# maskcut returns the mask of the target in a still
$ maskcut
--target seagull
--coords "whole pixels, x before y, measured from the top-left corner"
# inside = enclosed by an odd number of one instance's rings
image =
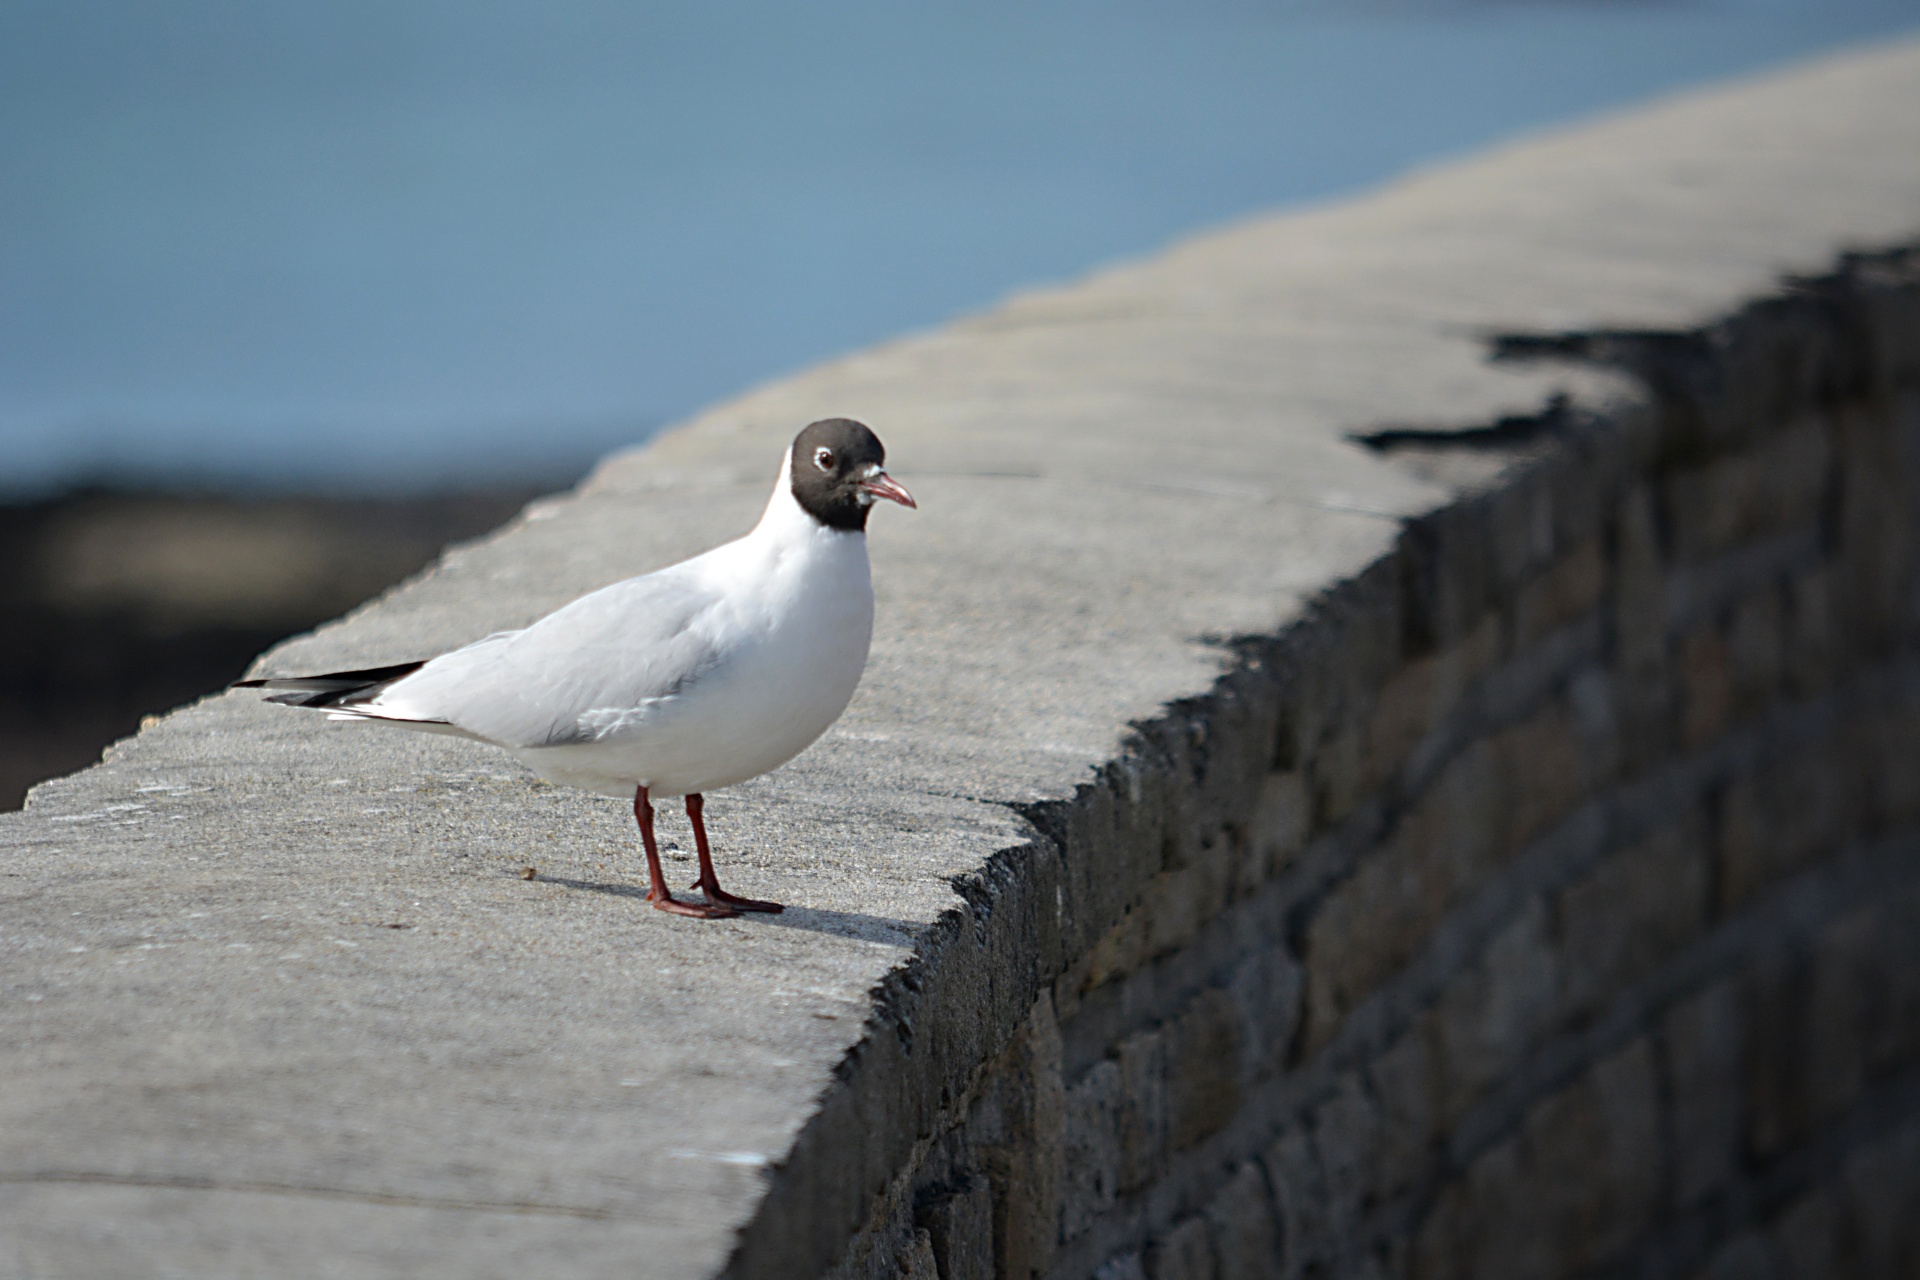
[[[706,919],[784,910],[781,904],[728,894],[717,881],[703,819],[704,794],[770,772],[809,746],[844,712],[860,680],[869,651],[874,605],[864,528],[876,499],[917,508],[912,495],[885,471],[885,447],[868,427],[849,418],[814,421],[795,436],[761,520],[748,535],[677,564],[591,592],[520,630],[499,632],[433,659],[363,670],[242,680],[234,687],[279,691],[267,701],[326,711],[332,719],[375,721],[479,740],[506,749],[548,781],[631,800],[651,877],[648,901],[661,912]],[[653,799],[683,797],[698,851],[700,903],[674,899],[663,874],[654,831]]]

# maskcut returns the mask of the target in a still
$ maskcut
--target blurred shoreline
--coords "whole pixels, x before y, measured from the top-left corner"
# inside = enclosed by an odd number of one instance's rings
[[[390,497],[223,493],[99,487],[0,506],[0,783],[0,810],[19,809],[30,785],[92,765],[106,745],[137,730],[142,720],[224,687],[266,647],[341,614],[434,561],[446,545],[491,531],[555,485]]]

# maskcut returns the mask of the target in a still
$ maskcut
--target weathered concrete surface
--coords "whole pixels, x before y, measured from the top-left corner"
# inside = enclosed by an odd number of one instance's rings
[[[1497,333],[1692,328],[1851,248],[1910,240],[1920,224],[1920,44],[1846,58],[1534,141],[1412,179],[1369,199],[1238,228],[954,326],[817,369],[721,407],[346,622],[268,656],[269,670],[415,657],[530,618],[589,587],[690,553],[747,527],[796,424],[834,412],[873,422],[923,510],[879,516],[873,538],[882,619],[866,687],[834,734],[787,770],[718,798],[709,811],[738,888],[801,904],[784,918],[695,926],[648,912],[622,806],[539,786],[482,747],[320,722],[231,695],[175,715],[4,821],[0,921],[0,1267],[49,1275],[709,1274],[717,1271],[873,1013],[868,994],[960,900],[949,881],[1034,838],[1012,805],[1068,795],[1168,701],[1205,692],[1223,662],[1205,637],[1274,631],[1388,550],[1404,517],[1447,503],[1471,477],[1423,479],[1349,442],[1348,433],[1385,426],[1465,427],[1537,412],[1557,393],[1594,407],[1639,393],[1594,371],[1487,363],[1485,338]],[[1051,975],[1014,971],[977,996],[986,1029]]]

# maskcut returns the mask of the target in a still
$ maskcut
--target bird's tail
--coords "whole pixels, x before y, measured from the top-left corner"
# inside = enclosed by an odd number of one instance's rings
[[[233,688],[261,688],[281,691],[265,701],[300,707],[333,708],[350,698],[357,701],[376,694],[385,687],[425,666],[424,660],[385,667],[293,677],[271,677],[234,682]]]

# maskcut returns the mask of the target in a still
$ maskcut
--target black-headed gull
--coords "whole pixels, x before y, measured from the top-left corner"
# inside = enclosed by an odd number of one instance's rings
[[[869,650],[874,606],[864,528],[873,503],[881,497],[914,508],[913,497],[884,471],[884,446],[866,426],[847,418],[809,424],[793,441],[763,516],[750,534],[681,563],[594,591],[521,630],[500,632],[428,661],[356,671],[241,681],[238,686],[284,690],[269,701],[326,710],[333,718],[377,721],[476,739],[505,748],[545,779],[603,794],[632,797],[650,874],[649,901],[660,910],[708,919],[783,907],[729,894],[717,882],[702,817],[703,793],[769,772],[811,744],[842,714],[859,683]],[[666,884],[654,836],[652,797],[684,796],[697,847],[704,903],[676,901]]]

